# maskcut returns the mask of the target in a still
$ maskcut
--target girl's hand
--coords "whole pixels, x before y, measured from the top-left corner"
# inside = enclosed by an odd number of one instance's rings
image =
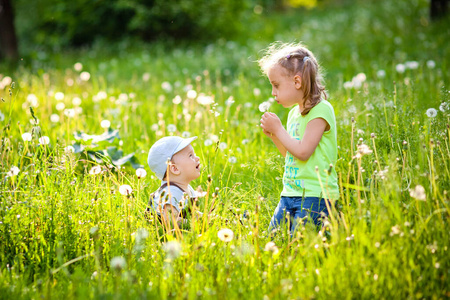
[[[260,125],[263,130],[264,134],[265,134],[270,137],[272,134],[276,135],[279,129],[283,128],[280,120],[276,114],[269,112],[267,112],[262,115],[260,122],[262,124]]]

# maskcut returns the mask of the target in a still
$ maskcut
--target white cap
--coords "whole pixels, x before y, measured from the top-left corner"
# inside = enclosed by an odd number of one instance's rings
[[[170,136],[162,138],[152,145],[152,147],[150,148],[147,161],[150,168],[161,181],[162,181],[167,169],[167,160],[171,160],[174,154],[180,151],[190,144],[197,138],[197,136],[189,138],[183,138],[176,136]]]

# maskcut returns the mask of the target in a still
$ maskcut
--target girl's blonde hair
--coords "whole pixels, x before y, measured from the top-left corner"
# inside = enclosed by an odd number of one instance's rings
[[[322,97],[327,100],[327,95],[325,91],[325,87],[322,83],[322,77],[320,67],[312,52],[299,43],[285,43],[277,42],[272,44],[265,50],[265,54],[258,62],[263,73],[267,76],[270,69],[277,65],[279,65],[285,69],[290,77],[291,76],[300,75],[302,79],[302,90],[304,94],[303,110],[300,114],[304,115],[308,114],[311,109],[321,101]]]

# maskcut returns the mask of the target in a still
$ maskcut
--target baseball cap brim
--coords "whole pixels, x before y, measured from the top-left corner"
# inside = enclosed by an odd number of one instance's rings
[[[195,140],[197,139],[197,136],[193,136],[195,137],[188,138],[184,138],[180,143],[175,149],[171,156],[171,157],[177,153],[182,150],[190,144]]]

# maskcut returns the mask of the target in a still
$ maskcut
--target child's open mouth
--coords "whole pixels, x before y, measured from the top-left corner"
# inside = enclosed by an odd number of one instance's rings
[[[200,171],[200,165],[199,163],[196,167],[196,169]]]

